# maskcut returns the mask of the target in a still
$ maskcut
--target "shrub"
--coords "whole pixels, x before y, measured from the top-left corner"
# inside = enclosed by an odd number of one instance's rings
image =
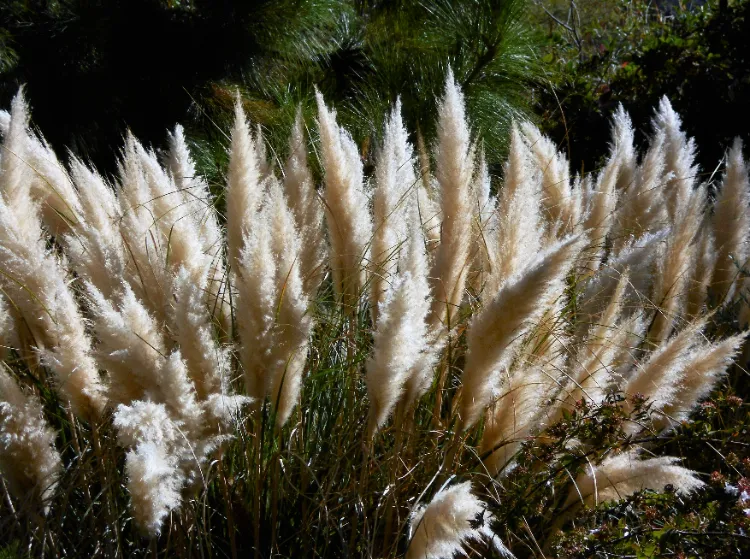
[[[0,285],[8,309],[1,333],[8,349],[0,391],[0,460],[6,493],[0,527],[5,541],[18,541],[29,553],[188,556],[194,553],[325,556],[450,556],[458,551],[521,557],[627,549],[634,537],[607,525],[603,542],[584,532],[601,515],[631,521],[618,500],[653,509],[635,534],[649,534],[648,542],[691,553],[694,539],[661,538],[649,522],[673,523],[685,535],[710,527],[719,549],[747,549],[744,492],[716,508],[705,500],[723,474],[707,479],[666,450],[711,423],[690,423],[691,413],[724,375],[743,346],[748,309],[743,267],[748,255],[748,174],[740,142],[732,147],[715,201],[695,178],[694,149],[666,98],[658,106],[652,143],[639,162],[630,121],[622,108],[614,117],[611,155],[600,173],[571,179],[567,158],[530,123],[514,126],[502,186],[495,188],[468,125],[463,95],[450,72],[440,101],[434,157],[413,150],[396,104],[387,119],[371,185],[365,181],[360,150],[320,94],[317,100],[323,184],[317,187],[310,171],[300,112],[281,175],[269,160],[262,135],[252,129],[238,100],[231,137],[224,210],[219,214],[178,127],[162,160],[129,135],[120,154],[118,181],[112,186],[75,157],[64,167],[41,138],[29,131],[27,108],[21,93],[0,120],[4,140],[0,170]],[[742,400],[732,395],[731,409],[744,410]]]
[[[682,115],[686,132],[696,138],[701,147],[698,159],[706,173],[713,172],[727,145],[737,135],[747,140],[746,131],[750,126],[744,106],[750,83],[750,67],[747,56],[750,25],[750,2],[739,0],[722,7],[718,1],[674,3],[618,2],[605,14],[589,14],[596,6],[583,5],[581,9],[584,23],[575,30],[575,38],[563,29],[553,34],[553,47],[547,55],[548,67],[556,77],[556,94],[542,91],[541,105],[545,130],[560,146],[565,148],[576,165],[593,169],[606,154],[609,117],[621,102],[636,122],[647,122],[652,107],[666,94],[677,111]]]

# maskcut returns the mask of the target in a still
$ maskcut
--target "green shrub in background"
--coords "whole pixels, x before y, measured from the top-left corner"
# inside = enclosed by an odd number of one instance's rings
[[[608,118],[620,102],[642,127],[649,122],[651,109],[664,94],[682,116],[686,130],[700,145],[699,161],[704,172],[713,172],[729,140],[738,135],[747,140],[750,127],[750,113],[746,109],[750,93],[750,2],[654,2],[624,1],[605,3],[579,2],[577,10],[570,10],[571,2],[559,3],[558,8],[545,2],[549,15],[540,9],[536,16],[539,22],[545,20],[552,43],[544,57],[551,79],[556,82],[555,91],[541,90],[542,126],[563,148],[569,150],[573,164],[591,169],[607,151]]]

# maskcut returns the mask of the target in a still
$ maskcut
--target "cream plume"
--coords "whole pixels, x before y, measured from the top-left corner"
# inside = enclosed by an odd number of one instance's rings
[[[648,234],[638,240],[633,240],[620,251],[618,255],[602,266],[596,276],[589,281],[579,298],[579,304],[578,313],[581,318],[578,324],[577,336],[583,337],[588,326],[607,304],[615,289],[623,272],[628,269],[630,279],[627,295],[628,303],[636,303],[641,304],[647,300],[652,288],[654,260],[668,235],[669,231],[665,230],[656,233]]]
[[[219,322],[224,334],[229,334],[231,327],[231,313],[227,288],[227,274],[223,259],[223,235],[218,220],[217,212],[206,182],[196,174],[195,165],[186,142],[182,126],[177,125],[172,133],[168,134],[169,149],[167,162],[170,176],[176,188],[183,196],[179,207],[174,209],[173,223],[185,220],[189,221],[188,227],[194,231],[194,236],[191,240],[199,239],[201,251],[195,262],[182,262],[181,264],[190,266],[197,281],[204,273],[208,273],[208,282],[205,288],[205,298],[214,318]]]
[[[270,218],[267,210],[258,213],[253,220],[253,226],[247,231],[243,244],[243,250],[236,266],[237,286],[236,317],[240,343],[239,356],[244,375],[247,394],[256,400],[258,405],[263,402],[266,392],[266,371],[270,354],[268,340],[274,319],[275,306],[278,296],[276,281],[276,270],[272,255],[270,227],[268,222]]]
[[[468,270],[471,235],[471,181],[474,170],[473,153],[470,142],[470,133],[466,119],[464,97],[453,77],[452,70],[448,69],[445,92],[438,110],[439,114],[436,153],[436,178],[439,186],[442,222],[440,239],[431,276],[433,280],[433,301],[430,320],[433,329],[442,323],[452,327],[463,296]]]
[[[542,200],[548,243],[553,239],[560,239],[567,234],[574,232],[582,217],[582,198],[580,189],[571,189],[570,173],[568,161],[562,153],[558,152],[553,142],[542,134],[533,124],[526,122],[522,124],[522,130],[529,149],[532,155],[536,170],[541,176]]]
[[[94,331],[98,339],[97,354],[99,364],[108,371],[110,380],[108,395],[112,403],[129,405],[136,400],[147,400],[164,404],[172,416],[178,418],[193,430],[197,429],[203,420],[195,389],[188,375],[188,371],[179,350],[170,353],[159,324],[127,285],[115,306],[90,284],[88,288],[90,305],[94,320]]]
[[[583,342],[573,364],[574,373],[571,375],[574,381],[574,386],[570,393],[564,398],[565,403],[570,404],[584,396],[590,399],[595,404],[601,403],[606,395],[607,390],[613,383],[613,371],[623,340],[619,339],[623,330],[621,322],[621,318],[625,299],[625,294],[630,282],[629,274],[626,269],[622,274],[608,304],[597,321],[592,325],[586,338]]]
[[[156,316],[159,321],[165,321],[170,303],[169,294],[171,279],[166,265],[167,247],[158,223],[159,215],[153,204],[154,197],[161,195],[153,190],[148,171],[144,166],[148,158],[146,152],[135,138],[129,133],[119,164],[119,174],[120,232],[125,248],[126,259],[125,268],[125,279],[138,296]]]
[[[335,293],[342,299],[344,306],[353,313],[367,280],[366,265],[369,259],[370,245],[373,229],[372,221],[368,207],[368,199],[363,187],[363,167],[356,144],[349,133],[336,123],[336,112],[327,108],[321,93],[316,92],[321,143],[321,151],[325,177],[324,195],[330,247],[330,257]]]
[[[635,450],[621,454],[608,457],[599,465],[589,465],[584,473],[577,478],[568,498],[565,507],[582,500],[586,505],[596,505],[608,501],[625,499],[634,493],[647,489],[662,492],[667,485],[671,485],[679,495],[687,495],[704,486],[704,483],[697,479],[694,472],[674,464],[680,459],[672,457],[660,457],[643,460],[639,459]]]
[[[0,265],[4,271],[0,281],[3,291],[21,315],[32,336],[42,362],[53,372],[56,388],[64,402],[71,405],[74,412],[87,419],[102,413],[104,406],[104,398],[96,364],[90,354],[91,343],[85,328],[85,324],[70,287],[64,265],[53,251],[48,251],[36,208],[31,200],[24,172],[17,173],[6,153],[3,158],[2,178],[0,196]],[[25,118],[24,107],[14,107],[13,118]],[[6,137],[6,143],[15,141],[11,132],[16,129],[11,121],[11,131]]]
[[[725,374],[727,368],[731,365],[747,335],[746,332],[739,335],[733,336],[715,343],[705,343],[698,346],[692,353],[688,363],[685,367],[686,371],[671,403],[662,408],[666,419],[659,423],[665,426],[667,417],[678,421],[686,420],[692,411],[702,399],[708,396],[720,377]]]
[[[400,247],[406,236],[406,196],[418,184],[414,170],[413,151],[401,118],[401,103],[398,99],[386,123],[382,147],[379,152],[375,170],[376,186],[373,197],[374,230],[371,253],[371,265],[372,275],[370,283],[371,295],[371,306],[374,322],[378,320],[379,308],[391,277],[396,269]]]
[[[168,514],[179,507],[182,501],[181,490],[187,480],[187,476],[180,468],[180,460],[178,449],[183,436],[180,432],[180,423],[173,420],[164,405],[146,401],[138,401],[129,406],[119,405],[114,416],[114,425],[117,429],[119,445],[131,448],[126,455],[125,469],[134,517],[139,527],[150,536],[158,536],[162,525]]]
[[[634,143],[634,131],[631,119],[620,103],[614,114],[612,121],[612,152],[611,159],[616,159],[618,163],[618,173],[616,187],[618,192],[623,192],[629,190],[632,186],[634,182],[637,165],[637,158]]]
[[[471,183],[472,215],[472,242],[470,252],[471,262],[469,284],[475,294],[480,293],[493,269],[492,257],[497,251],[495,240],[495,234],[497,227],[496,197],[491,195],[491,180],[483,148],[479,154],[474,176]]]
[[[227,348],[221,347],[217,341],[211,321],[210,308],[206,305],[205,296],[207,281],[205,277],[197,283],[185,268],[180,268],[174,280],[174,304],[171,317],[172,335],[181,349],[187,368],[189,376],[195,387],[199,400],[205,400],[212,394],[225,394],[228,390],[231,360]]]
[[[673,109],[667,97],[663,96],[660,101],[652,123],[655,131],[663,131],[665,138],[666,165],[665,172],[668,178],[665,185],[665,196],[669,216],[672,221],[679,219],[679,215],[693,194],[693,189],[699,170],[694,163],[696,150],[693,139],[688,139],[681,129],[682,125],[681,119]]]
[[[279,299],[276,303],[270,363],[273,367],[266,381],[266,390],[276,411],[276,423],[279,428],[285,424],[298,400],[307,356],[308,345],[313,326],[313,320],[308,311],[309,300],[304,290],[299,264],[301,245],[292,213],[289,209],[280,185],[275,182],[271,182],[267,203],[271,209],[270,224],[273,233],[272,246],[273,258],[276,263],[276,273],[277,295]]]
[[[693,350],[701,339],[701,332],[706,322],[702,320],[690,324],[666,343],[651,353],[646,361],[634,370],[623,386],[624,393],[629,396],[640,395],[650,402],[650,412],[661,412],[666,407],[673,404],[693,358],[694,354]],[[643,427],[635,424],[629,424],[626,430],[633,432],[639,431]],[[626,400],[625,409],[629,411],[633,407],[630,402]]]
[[[507,375],[507,381],[503,384],[502,393],[490,407],[482,436],[479,450],[481,455],[488,454],[483,463],[492,476],[496,476],[515,454],[526,438],[531,435],[534,428],[541,427],[542,423],[540,415],[543,411],[551,390],[556,385],[540,367],[523,365]]]
[[[119,205],[113,187],[107,184],[99,174],[85,166],[80,160],[74,158],[71,162],[71,175],[80,197],[83,219],[76,225],[74,233],[67,235],[63,238],[72,267],[79,276],[94,285],[108,297],[113,296],[121,287],[126,263],[125,250],[118,224],[120,212]]]
[[[52,234],[57,235],[69,232],[71,225],[79,224],[81,208],[76,191],[65,169],[45,140],[30,131],[28,125],[28,108],[21,88],[13,100],[3,147],[3,156],[6,161],[3,166],[8,166],[4,173],[10,171],[9,183],[17,182],[19,173],[25,174],[30,196],[40,204],[42,220]],[[0,188],[6,194],[8,203],[14,205],[13,194],[4,187]]]
[[[690,272],[686,313],[689,318],[694,318],[700,315],[707,301],[709,288],[711,284],[716,263],[717,255],[713,233],[709,216],[707,212],[703,216],[695,241],[695,265]]]
[[[671,235],[667,237],[665,246],[656,261],[655,283],[651,299],[657,308],[655,316],[649,332],[649,338],[657,344],[665,341],[672,333],[674,323],[685,314],[691,272],[695,267],[695,247],[693,243],[702,222],[705,203],[702,198],[695,196],[681,202],[680,206],[675,209],[674,224]]]
[[[570,270],[574,261],[581,249],[585,238],[576,235],[559,242],[540,255],[511,281],[507,282],[497,295],[472,319],[467,336],[467,355],[462,380],[463,390],[461,404],[462,428],[467,429],[475,423],[498,390],[501,379],[500,374],[513,360],[517,348],[532,324],[541,318],[548,305],[561,287],[561,283]]]
[[[260,206],[263,188],[262,183],[261,163],[258,159],[255,142],[252,136],[239,96],[235,103],[235,120],[231,135],[231,142],[227,180],[226,206],[227,210],[227,250],[229,266],[234,270],[243,252],[246,232]]]
[[[412,195],[408,219],[408,239],[405,249],[400,258],[399,265],[401,274],[408,274],[416,295],[411,302],[410,321],[415,329],[415,333],[424,335],[424,341],[417,341],[415,345],[424,344],[421,352],[417,357],[405,382],[401,403],[405,409],[410,407],[427,392],[433,379],[433,368],[445,340],[433,331],[423,331],[420,320],[427,322],[431,305],[431,294],[428,277],[429,265],[424,230],[419,219],[418,197]]]
[[[326,253],[323,204],[316,190],[308,164],[306,143],[301,108],[298,108],[290,140],[289,155],[284,170],[284,189],[290,209],[293,213],[301,241],[300,272],[304,286],[304,290],[308,297],[314,297],[325,275],[324,265]]]
[[[409,520],[410,538],[406,559],[450,558],[465,550],[463,546],[471,541],[488,541],[503,557],[513,557],[504,545],[499,541],[490,528],[492,517],[486,511],[486,507],[471,491],[471,482],[465,482],[439,491],[427,506],[423,506],[414,511]]]
[[[733,299],[736,281],[740,274],[740,269],[747,261],[750,254],[748,247],[748,237],[750,233],[750,215],[748,211],[750,204],[750,184],[748,178],[748,170],[742,154],[743,144],[737,137],[727,155],[727,165],[723,180],[714,205],[713,228],[717,256],[711,288],[712,295],[717,305]]]
[[[615,254],[619,253],[632,239],[638,239],[648,232],[653,232],[664,226],[667,216],[665,209],[661,187],[665,170],[665,145],[666,139],[663,131],[659,131],[652,139],[648,150],[641,164],[637,167],[633,181],[630,187],[622,193],[615,217],[615,224],[613,228],[613,241]]]
[[[587,210],[583,226],[589,233],[592,240],[592,244],[596,249],[596,256],[592,261],[592,267],[595,271],[599,268],[604,252],[606,240],[614,221],[614,215],[617,202],[617,192],[616,187],[622,163],[617,151],[615,149],[602,170],[598,175],[595,182],[588,195]]]
[[[288,206],[280,185],[273,178],[269,178],[267,198],[246,237],[245,245],[238,269],[238,289],[237,318],[241,343],[240,358],[244,370],[247,392],[260,405],[268,394],[276,411],[276,422],[280,428],[289,417],[298,397],[313,323],[308,311],[309,301],[305,293],[299,267],[300,242],[293,215]]]
[[[491,271],[488,275],[484,292],[484,297],[493,297],[505,283],[535,258],[540,248],[541,233],[540,198],[540,187],[531,175],[528,160],[530,156],[527,147],[521,138],[518,129],[514,127],[511,133],[509,158],[504,167],[504,184],[498,195],[497,211],[497,228],[494,241],[495,250],[491,254]]]
[[[45,420],[41,403],[35,395],[23,393],[14,379],[5,370],[0,370],[0,473],[8,485],[10,490],[19,500],[24,501],[30,498],[40,502],[46,512],[47,502],[55,491],[62,468],[62,462],[55,445],[56,433]]]
[[[382,307],[374,334],[374,347],[372,355],[367,364],[366,383],[371,404],[368,431],[372,435],[383,425],[398,403],[402,401],[408,406],[421,396],[430,381],[434,351],[427,324],[430,305],[427,265],[423,236],[413,203],[409,220],[409,238],[398,263],[399,270],[391,279],[382,302]],[[415,192],[410,198],[415,201]]]

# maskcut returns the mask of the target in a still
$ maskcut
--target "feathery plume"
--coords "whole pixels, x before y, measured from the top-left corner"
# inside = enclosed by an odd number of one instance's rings
[[[91,342],[85,330],[85,323],[72,293],[64,267],[54,252],[48,250],[36,209],[23,185],[5,183],[8,188],[0,197],[0,266],[4,271],[0,281],[3,291],[21,315],[32,336],[42,363],[53,372],[57,389],[63,401],[71,405],[75,412],[86,419],[103,412],[104,398],[96,364],[90,353]],[[6,196],[10,192],[15,206],[9,206]]]
[[[411,196],[408,220],[408,241],[399,261],[400,272],[402,276],[409,275],[410,288],[415,294],[410,303],[411,308],[408,314],[408,321],[415,336],[423,336],[423,340],[410,339],[409,343],[415,346],[421,345],[421,351],[415,360],[404,383],[401,403],[404,409],[408,409],[427,392],[432,382],[434,364],[445,340],[433,331],[425,330],[423,324],[427,326],[431,304],[431,292],[428,278],[429,270],[428,257],[425,246],[425,236],[423,228],[418,217],[418,194]]]
[[[431,276],[433,280],[433,300],[430,322],[434,329],[441,323],[454,325],[453,319],[462,300],[469,264],[468,260],[471,238],[471,207],[470,188],[474,165],[463,95],[454,79],[452,71],[448,69],[445,93],[438,110],[439,115],[436,154],[436,178],[440,189],[442,225],[440,239]]]
[[[707,301],[709,288],[711,284],[716,263],[717,255],[713,233],[708,213],[705,212],[697,233],[695,243],[695,264],[691,271],[687,288],[688,294],[686,313],[689,318],[695,318],[701,313]]]
[[[726,372],[727,367],[731,365],[747,335],[747,332],[733,336],[712,344],[708,343],[700,345],[692,354],[687,365],[685,374],[672,402],[664,407],[663,412],[666,418],[671,418],[676,421],[686,420],[691,412],[701,400],[707,397],[720,377]],[[665,425],[668,421],[662,421],[660,425]]]
[[[289,209],[280,185],[275,182],[271,182],[267,203],[270,209],[270,225],[273,236],[271,248],[276,266],[276,292],[279,299],[275,304],[275,322],[272,333],[274,338],[270,343],[270,361],[272,368],[266,382],[266,389],[276,410],[276,423],[279,428],[286,422],[298,400],[303,372],[307,356],[307,349],[313,326],[313,320],[308,311],[309,301],[303,287],[299,264],[301,245],[292,213]]]
[[[244,375],[247,394],[255,400],[257,404],[262,403],[266,392],[266,369],[269,363],[270,351],[268,341],[274,320],[275,306],[277,302],[276,266],[273,259],[268,211],[266,206],[254,218],[253,226],[246,233],[241,254],[236,266],[237,280],[237,311],[236,315],[240,344],[239,354]]]
[[[119,174],[120,232],[127,256],[125,264],[125,278],[130,286],[161,322],[165,322],[170,302],[169,293],[171,281],[169,271],[166,265],[167,255],[166,238],[161,234],[158,222],[160,217],[153,203],[154,198],[161,196],[161,192],[154,191],[153,184],[144,165],[148,162],[148,155],[132,134],[128,134],[119,165]]]
[[[581,318],[578,323],[577,336],[584,337],[588,327],[609,301],[624,271],[628,270],[630,280],[626,296],[627,304],[640,303],[647,300],[652,288],[654,261],[661,245],[668,236],[669,230],[664,230],[659,232],[647,234],[639,240],[634,239],[620,251],[618,255],[602,266],[598,273],[589,281],[579,299],[579,306],[578,313]]]
[[[502,389],[502,393],[490,407],[484,428],[479,450],[481,455],[489,454],[484,460],[484,464],[491,476],[496,476],[511,459],[535,427],[541,426],[540,417],[550,393],[550,389],[556,385],[539,366],[522,366],[507,375],[507,380]]]
[[[606,239],[613,225],[615,209],[617,204],[617,192],[616,187],[622,163],[617,151],[613,148],[613,152],[605,166],[597,176],[595,184],[588,194],[587,209],[583,227],[588,231],[592,241],[592,245],[596,248],[596,257],[592,259],[592,266],[594,271],[599,268],[604,252]]]
[[[662,192],[660,187],[664,176],[665,164],[665,145],[666,139],[663,131],[658,131],[652,139],[648,150],[640,166],[637,167],[631,186],[622,193],[616,214],[613,235],[614,253],[618,254],[632,239],[639,239],[646,233],[655,231],[664,226],[667,216],[664,206]]]
[[[11,376],[5,371],[0,369],[0,473],[18,499],[23,500],[28,499],[30,493],[43,504],[47,502],[54,492],[62,466],[61,458],[55,447],[56,432],[49,427],[44,417],[41,404],[33,394],[25,395]]]
[[[430,156],[422,134],[418,128],[417,133],[417,150],[421,183],[418,190],[418,201],[419,213],[424,229],[427,246],[431,256],[440,241],[440,212],[439,195],[435,179],[432,174]]]
[[[93,285],[88,284],[90,306],[94,321],[94,330],[99,342],[96,349],[99,364],[109,372],[108,395],[112,403],[129,405],[136,400],[147,400],[166,405],[172,417],[177,418],[192,430],[197,430],[203,419],[195,389],[189,377],[187,367],[178,349],[170,353],[159,324],[127,285],[116,306],[102,295]]]
[[[0,135],[4,136],[8,133],[10,126],[10,119],[11,121],[10,113],[4,110],[0,110]]]
[[[243,252],[246,233],[260,206],[263,188],[261,166],[254,141],[239,96],[235,103],[235,120],[231,135],[226,201],[227,213],[227,248],[229,267],[235,270]]]
[[[497,251],[493,234],[497,228],[496,197],[491,195],[491,180],[483,149],[481,149],[475,171],[476,171],[471,183],[472,213],[472,242],[470,252],[471,259],[469,284],[473,291],[478,294],[483,288],[488,276],[492,271],[492,255]]]
[[[504,167],[504,184],[498,195],[497,211],[497,228],[494,241],[495,249],[491,254],[491,271],[488,275],[484,291],[484,297],[492,297],[496,295],[504,283],[529,264],[539,252],[542,233],[540,229],[540,187],[531,175],[528,160],[530,156],[527,147],[521,138],[518,130],[515,126],[511,132],[509,158]]]
[[[513,557],[510,553],[489,528],[492,518],[486,511],[486,506],[471,491],[471,482],[465,482],[439,491],[427,506],[423,506],[414,511],[409,521],[410,533],[411,537],[406,555],[408,559],[450,558],[463,551],[464,544],[472,541],[487,541],[504,557]]]
[[[259,165],[260,175],[262,179],[264,179],[273,176],[273,161],[269,159],[267,146],[263,132],[260,124],[256,124],[255,130],[254,141],[256,152],[256,157]]]
[[[704,483],[697,479],[694,472],[675,464],[680,459],[673,457],[662,457],[640,460],[634,450],[622,454],[608,457],[599,465],[589,465],[586,472],[577,478],[568,498],[565,507],[582,500],[586,505],[597,505],[603,502],[624,499],[637,492],[647,489],[662,492],[667,485],[671,485],[679,495],[687,495],[704,486]]]
[[[651,299],[658,308],[649,332],[649,338],[657,344],[665,341],[672,332],[675,320],[685,314],[691,270],[695,269],[695,247],[693,243],[703,219],[704,200],[696,196],[684,201],[676,208],[675,223],[672,229],[672,234],[667,238],[661,254],[656,260],[656,269],[654,289]]]
[[[119,404],[114,417],[114,425],[118,431],[118,440],[121,445],[130,448],[126,456],[125,472],[128,479],[127,487],[131,497],[131,504],[136,522],[147,534],[153,537],[159,535],[163,522],[168,514],[179,507],[182,501],[181,490],[187,480],[185,475],[179,466],[179,457],[174,449],[182,437],[179,422],[174,422],[164,405],[145,401],[138,401],[129,406]]]
[[[467,429],[473,425],[498,391],[501,371],[510,365],[516,350],[531,325],[541,317],[550,301],[562,286],[562,282],[570,270],[586,239],[580,235],[567,238],[559,242],[540,255],[512,281],[507,282],[497,295],[472,319],[467,336],[467,355],[462,380],[463,390],[461,404],[462,428]]]
[[[699,169],[694,163],[695,155],[695,147],[693,139],[688,139],[681,129],[682,123],[680,117],[673,109],[667,97],[663,96],[660,101],[652,122],[655,133],[661,131],[665,134],[665,149],[666,155],[665,172],[668,177],[664,186],[668,214],[671,220],[676,220],[693,194],[693,188]]]
[[[533,124],[526,122],[522,124],[522,131],[536,167],[536,171],[541,175],[542,198],[548,243],[553,239],[560,239],[566,235],[573,232],[580,222],[582,210],[581,206],[582,198],[580,189],[573,190],[571,187],[569,165],[567,160],[563,154],[558,152],[553,142],[542,134]]]
[[[399,271],[391,280],[382,302],[374,337],[374,347],[372,355],[367,364],[366,383],[371,404],[368,431],[372,436],[385,422],[403,396],[409,405],[424,393],[421,388],[429,378],[431,350],[427,322],[430,306],[426,256],[421,228],[412,207],[410,222],[410,237],[398,263]]]
[[[691,360],[695,346],[700,342],[701,332],[705,324],[705,320],[699,320],[689,325],[666,343],[651,353],[645,363],[635,369],[623,387],[625,394],[630,396],[640,394],[651,404],[650,412],[660,412],[667,406],[673,403]],[[626,430],[636,432],[641,429],[641,425],[629,424]],[[632,404],[626,400],[624,408],[628,411],[632,410]]]
[[[299,266],[305,292],[308,297],[314,297],[325,275],[323,270],[326,254],[323,205],[316,190],[308,164],[306,143],[301,108],[298,108],[290,140],[289,155],[284,170],[284,190],[301,239],[301,252],[299,256]]]
[[[225,394],[228,389],[230,358],[227,348],[222,348],[217,341],[211,321],[211,315],[204,299],[204,292],[207,283],[206,279],[197,284],[185,268],[181,268],[176,275],[174,283],[174,303],[171,320],[173,327],[172,334],[181,349],[188,371],[189,376],[194,385],[200,400],[205,400],[212,394]]]
[[[205,289],[205,298],[212,313],[213,318],[219,322],[223,333],[228,335],[231,330],[231,313],[226,288],[227,280],[223,257],[223,235],[219,224],[215,207],[206,181],[197,175],[195,165],[186,142],[182,126],[177,125],[173,133],[168,133],[169,149],[167,163],[169,174],[178,192],[182,193],[182,199],[179,203],[180,207],[174,209],[173,224],[186,220],[190,223],[186,226],[194,231],[191,240],[199,239],[201,251],[198,258],[193,261],[180,263],[191,267],[197,281],[208,270],[208,283]],[[173,234],[170,229],[170,239]]]
[[[368,207],[368,199],[363,187],[363,168],[356,144],[349,133],[336,123],[336,111],[327,109],[321,93],[316,92],[321,143],[321,150],[325,179],[324,197],[326,204],[326,218],[329,236],[331,269],[336,293],[342,300],[345,307],[352,310],[356,307],[367,277],[365,265],[369,259],[369,245],[372,236],[373,226]]]
[[[29,177],[29,170],[26,163],[28,147],[26,140],[28,121],[27,107],[23,95],[22,88],[12,101],[10,117],[7,129],[4,136],[0,161],[0,192],[10,208],[17,212],[35,212],[37,208],[32,208],[32,202],[28,187]],[[28,236],[33,236],[36,231],[35,219],[26,226],[32,230],[24,232]]]
[[[629,190],[634,183],[637,164],[637,158],[634,143],[634,131],[631,119],[625,110],[622,104],[619,104],[614,114],[612,121],[612,138],[613,138],[611,159],[615,159],[619,162],[616,186],[618,192],[623,192]]]
[[[630,282],[629,274],[626,269],[621,275],[611,299],[598,320],[591,327],[588,335],[582,344],[574,363],[575,372],[572,376],[575,386],[565,399],[566,403],[574,402],[584,395],[596,404],[603,401],[608,387],[613,383],[612,375],[615,364],[615,359],[620,349],[619,343],[622,329],[618,325],[622,314],[626,290]]]
[[[63,241],[72,267],[78,275],[86,281],[90,282],[107,296],[111,297],[121,289],[126,260],[122,238],[118,225],[119,215],[119,205],[114,191],[99,174],[85,166],[80,160],[73,158],[71,162],[71,175],[80,197],[83,218],[76,226],[74,232],[63,237]]]
[[[407,193],[418,184],[414,170],[413,151],[408,141],[408,136],[401,119],[401,105],[398,99],[396,104],[386,122],[382,147],[379,152],[375,170],[376,187],[373,196],[373,208],[374,228],[371,253],[371,305],[374,322],[377,323],[380,307],[389,281],[396,269],[400,247],[406,236],[406,201]]]
[[[5,180],[0,179],[0,189],[11,207],[15,207],[14,192],[4,185],[17,184],[16,188],[28,189],[30,196],[40,204],[42,219],[53,235],[69,232],[70,225],[79,223],[81,210],[77,194],[66,171],[52,150],[43,138],[38,137],[29,130],[28,108],[21,88],[12,101],[3,147],[2,175],[8,174]],[[21,175],[25,177],[25,182],[18,182]]]
[[[79,198],[71,180],[63,165],[57,158],[54,152],[44,139],[28,132],[27,163],[31,169],[30,178],[31,196],[40,203],[42,220],[52,234],[57,236],[66,233],[79,224],[82,218]]]
[[[717,256],[711,288],[712,294],[716,304],[721,305],[733,298],[736,281],[740,274],[740,269],[747,261],[750,254],[748,247],[748,237],[750,233],[750,214],[747,209],[750,205],[750,183],[748,179],[748,170],[742,154],[743,143],[737,137],[727,155],[727,164],[722,184],[717,196],[714,208],[713,229]]]

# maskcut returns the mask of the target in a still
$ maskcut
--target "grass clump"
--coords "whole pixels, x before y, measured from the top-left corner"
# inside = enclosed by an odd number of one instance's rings
[[[458,551],[479,556],[524,557],[625,553],[631,548],[690,553],[709,549],[692,535],[702,529],[716,534],[715,557],[729,549],[747,550],[746,484],[740,430],[747,420],[742,380],[748,310],[745,270],[750,223],[735,208],[747,206],[748,177],[740,143],[734,145],[715,197],[695,177],[694,151],[667,99],[658,106],[651,145],[640,160],[633,145],[633,126],[624,110],[615,116],[610,156],[600,173],[571,177],[568,161],[534,126],[520,121],[513,129],[503,182],[493,181],[466,117],[464,93],[448,72],[432,154],[411,142],[396,104],[387,121],[372,180],[368,179],[358,147],[321,95],[318,100],[320,187],[309,170],[300,114],[282,173],[268,154],[263,134],[248,124],[241,102],[236,104],[224,201],[217,204],[197,172],[180,128],[170,135],[170,151],[156,155],[129,135],[121,152],[117,182],[112,186],[77,159],[63,167],[43,140],[29,130],[22,93],[2,118],[0,282],[7,311],[2,333],[6,351],[0,396],[0,456],[49,456],[43,464],[3,460],[2,535],[29,554],[115,556],[451,556]],[[35,490],[18,490],[18,478]],[[648,512],[634,520],[632,508]]]

